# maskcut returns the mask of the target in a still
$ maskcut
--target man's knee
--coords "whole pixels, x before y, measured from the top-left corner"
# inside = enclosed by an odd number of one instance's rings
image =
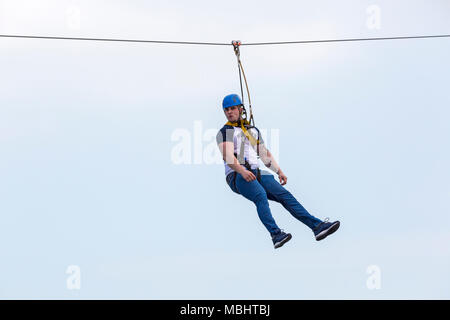
[[[295,199],[293,195],[287,190],[285,188],[281,187],[282,188],[277,188],[277,189],[271,192],[271,194],[278,202],[282,203],[289,200]]]

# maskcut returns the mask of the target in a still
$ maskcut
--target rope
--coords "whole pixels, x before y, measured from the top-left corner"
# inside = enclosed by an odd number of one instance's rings
[[[385,40],[397,40],[412,39],[435,38],[439,38],[450,37],[450,35],[424,35],[422,36],[413,36],[391,37],[369,38],[363,38],[343,39],[339,39],[317,40],[293,41],[279,42],[272,42],[250,43],[243,43],[242,45],[250,46],[269,45],[295,44],[317,43],[338,42],[364,41]]]
[[[148,40],[126,39],[120,39],[98,38],[89,38],[67,37],[40,36],[16,35],[0,35],[1,38],[16,38],[37,39],[60,40],[70,40],[93,41],[98,41],[121,42],[144,43],[174,44],[187,45],[209,45],[224,46],[228,46],[231,44],[225,43],[199,42],[174,41],[168,41]]]
[[[244,104],[243,88],[242,83],[241,69],[240,62],[240,54],[238,42],[232,41],[233,48],[237,58],[239,75],[240,86],[241,92],[241,97]]]
[[[241,90],[241,95],[243,103],[244,103],[244,99],[242,81],[242,75],[244,78],[244,80],[246,88],[249,105],[250,117],[248,120],[249,124],[254,126],[254,119],[252,111],[250,94],[247,81],[240,57],[240,52],[239,47],[242,43],[239,41],[232,41],[233,48],[237,58],[239,73],[240,86]],[[247,120],[247,114],[244,106],[243,114],[246,117],[243,119]]]
[[[136,39],[121,39],[99,38],[90,38],[68,37],[46,36],[16,35],[8,35],[0,34],[0,38],[15,38],[38,39],[61,40],[71,40],[94,41],[106,41],[121,42],[144,43],[174,44],[187,45],[204,45],[225,46],[229,46],[229,43],[209,42],[199,42],[177,41],[142,40]],[[333,39],[317,40],[288,41],[280,42],[270,42],[248,43],[240,44],[247,46],[278,45],[289,44],[327,43],[330,42],[341,42],[364,41],[389,40],[419,39],[430,38],[445,38],[450,37],[450,34],[443,34],[441,35],[430,35],[408,36],[390,37],[368,38]]]
[[[250,115],[249,123],[254,126],[254,120],[252,110],[250,94],[246,78],[242,64],[240,60],[239,61],[239,65],[242,71],[242,75],[243,75],[246,87],[248,100],[249,101],[249,105]]]

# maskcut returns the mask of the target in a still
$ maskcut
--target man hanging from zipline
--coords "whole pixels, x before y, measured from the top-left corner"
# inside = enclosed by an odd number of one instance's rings
[[[217,134],[217,143],[224,159],[226,180],[232,191],[243,196],[255,204],[259,218],[271,235],[275,249],[280,247],[291,239],[291,234],[285,232],[278,227],[271,213],[268,200],[279,202],[287,210],[297,219],[309,227],[313,232],[317,241],[322,240],[337,230],[340,225],[340,221],[329,222],[328,218],[323,221],[311,215],[296,199],[292,194],[283,187],[287,182],[287,177],[281,169],[265,145],[260,135],[259,130],[248,121],[241,116],[246,113],[240,98],[237,94],[229,94],[223,100],[222,107],[228,121]],[[266,167],[277,174],[280,182],[279,184],[270,172],[259,170],[258,155]]]

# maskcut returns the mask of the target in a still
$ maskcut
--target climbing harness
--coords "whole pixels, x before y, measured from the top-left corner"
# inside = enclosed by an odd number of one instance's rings
[[[227,125],[235,127],[237,127],[239,126],[242,130],[245,136],[250,142],[252,145],[258,147],[260,143],[259,136],[259,130],[255,127],[250,125],[250,124],[247,120],[243,119],[241,119],[236,123],[234,123],[229,121],[225,124]],[[258,132],[258,138],[256,139],[246,130],[251,128],[255,128]]]

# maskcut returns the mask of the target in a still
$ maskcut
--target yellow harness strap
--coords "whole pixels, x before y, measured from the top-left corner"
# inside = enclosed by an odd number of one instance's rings
[[[255,139],[248,131],[245,127],[244,125],[250,125],[250,124],[247,120],[241,119],[240,120],[238,123],[227,122],[225,125],[233,126],[234,127],[240,126],[244,134],[253,146],[257,146],[260,144],[260,140],[259,139]]]

